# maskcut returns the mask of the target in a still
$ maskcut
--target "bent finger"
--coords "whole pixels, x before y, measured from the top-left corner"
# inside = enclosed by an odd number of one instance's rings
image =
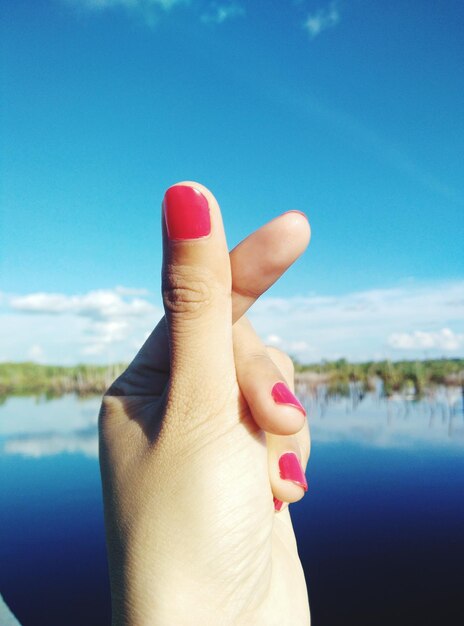
[[[284,507],[285,503],[292,503],[298,501],[304,496],[308,489],[308,484],[305,473],[306,464],[301,444],[303,437],[300,435],[294,435],[285,437],[270,434],[266,434],[268,457],[268,465],[271,488],[274,498],[274,503],[276,511],[280,511]],[[303,436],[308,436],[306,432]]]
[[[235,325],[233,330],[235,364],[237,379],[242,393],[258,426],[266,432],[278,435],[288,435],[296,433],[301,430],[306,419],[306,413],[304,408],[291,390],[285,376],[276,364],[270,357],[264,345],[253,329],[250,322],[243,316]]]
[[[266,434],[270,483],[274,498],[274,507],[277,512],[284,510],[289,502],[295,502],[302,498],[307,490],[307,479],[305,474],[310,454],[310,436],[308,420],[306,419],[301,430],[294,435],[288,437],[271,434]],[[273,347],[267,347],[267,353],[284,374],[289,382],[290,389],[294,393],[294,369],[286,354]]]

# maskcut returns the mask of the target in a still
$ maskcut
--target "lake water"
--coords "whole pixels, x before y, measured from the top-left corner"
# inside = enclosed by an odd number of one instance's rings
[[[459,391],[442,392],[417,404],[398,398],[387,401],[371,394],[358,403],[353,397],[327,401],[322,394],[304,397],[309,409],[312,435],[312,452],[308,470],[309,490],[302,502],[292,506],[292,515],[309,587],[313,626],[404,626],[436,624],[448,626],[464,625],[464,418]],[[109,589],[106,564],[97,451],[96,420],[99,398],[81,400],[69,396],[47,402],[28,398],[9,398],[0,408],[0,592],[23,626],[108,626],[110,622]]]

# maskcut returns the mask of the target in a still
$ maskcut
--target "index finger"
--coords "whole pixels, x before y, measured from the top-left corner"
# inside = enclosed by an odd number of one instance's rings
[[[311,234],[310,225],[305,215],[298,211],[289,211],[272,220],[240,242],[230,253],[230,261],[232,272],[232,317],[234,322],[241,318],[258,298],[273,285],[288,268],[298,259],[308,246]]]

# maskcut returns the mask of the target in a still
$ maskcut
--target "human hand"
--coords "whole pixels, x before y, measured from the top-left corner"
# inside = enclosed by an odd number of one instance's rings
[[[275,515],[271,496],[286,502],[297,501],[304,493],[304,474],[295,475],[300,463],[304,470],[309,454],[309,439],[306,419],[300,407],[281,383],[293,384],[292,362],[280,352],[266,350],[243,315],[256,298],[270,286],[304,250],[310,237],[307,221],[297,213],[287,213],[258,230],[228,255],[219,208],[210,192],[196,183],[183,183],[167,191],[165,199],[169,237],[163,221],[164,243],[163,291],[166,314],[125,373],[110,388],[104,398],[100,418],[101,465],[112,592],[114,624],[134,625],[259,624],[309,624],[306,588],[287,507]],[[197,215],[193,227],[204,226],[189,240],[185,229],[196,208]],[[187,201],[188,214],[180,204]]]

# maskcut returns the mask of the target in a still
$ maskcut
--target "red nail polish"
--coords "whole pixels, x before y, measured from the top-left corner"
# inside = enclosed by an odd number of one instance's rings
[[[303,471],[297,455],[292,452],[284,453],[279,459],[279,463],[280,477],[285,480],[289,480],[295,483],[307,491],[308,487],[305,475]]]
[[[306,416],[306,411],[302,405],[296,397],[283,382],[277,382],[273,387],[271,393],[274,400],[277,404],[283,404],[292,406],[299,410],[302,414]]]
[[[171,240],[188,240],[201,238],[210,235],[211,229],[210,212],[208,202],[205,196],[198,190],[189,186],[179,185],[175,185],[166,191],[163,202],[163,208],[168,237]]]
[[[274,497],[274,499],[273,497],[275,511],[280,511],[283,505],[283,502]]]

